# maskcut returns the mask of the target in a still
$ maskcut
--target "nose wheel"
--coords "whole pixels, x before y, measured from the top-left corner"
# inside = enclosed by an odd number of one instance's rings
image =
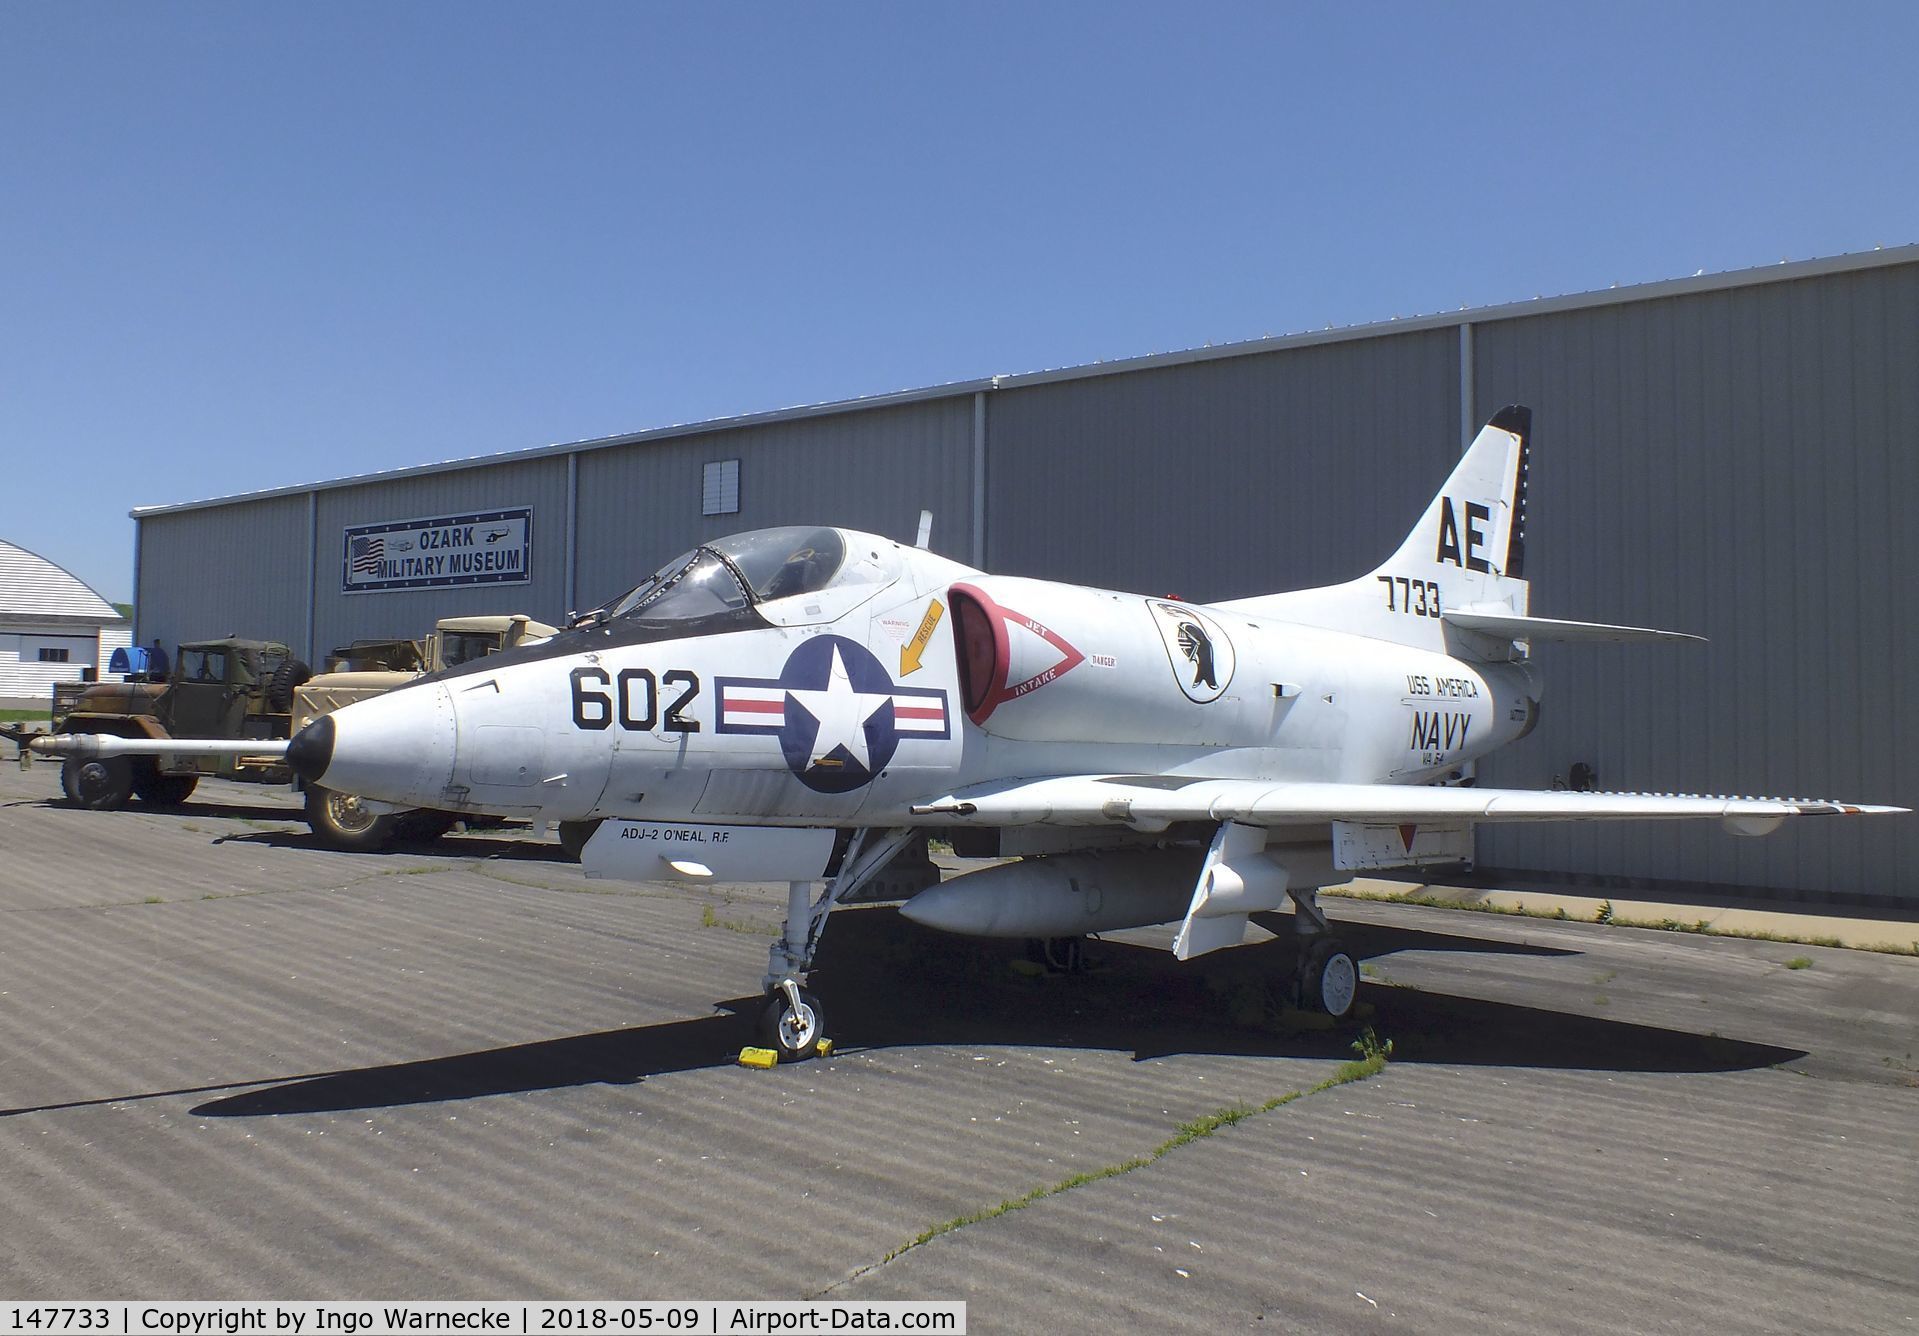
[[[824,1015],[817,997],[788,978],[772,991],[759,1020],[759,1036],[762,1046],[774,1050],[781,1062],[797,1062],[817,1056],[825,1034]]]

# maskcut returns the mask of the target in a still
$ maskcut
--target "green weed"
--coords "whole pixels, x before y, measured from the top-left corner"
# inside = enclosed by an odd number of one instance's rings
[[[751,935],[772,936],[777,935],[781,929],[773,925],[746,920],[738,920],[721,918],[710,904],[702,908],[701,924],[702,928],[717,928],[733,932]]]
[[[1840,948],[1847,948],[1847,943],[1831,935],[1804,935],[1715,925],[1703,918],[1687,924],[1674,919],[1644,920],[1618,916],[1610,899],[1602,902],[1595,914],[1595,922],[1621,927],[1664,930],[1692,934]],[[1558,911],[1526,910],[1523,905],[1511,907],[1484,901],[1458,901],[1419,892],[1378,892],[1340,889],[1322,893],[1350,899],[1513,916],[1558,918]],[[1919,939],[1905,944],[1887,942],[1861,943],[1848,949],[1906,956],[1919,956]]]
[[[1146,1154],[1095,1169],[1077,1173],[1050,1185],[1045,1185],[981,1210],[958,1216],[930,1228],[885,1256],[886,1262],[943,1235],[1029,1206],[1038,1201],[1087,1184],[1122,1175],[1147,1166],[1179,1148],[1257,1115],[1267,1113],[1313,1094],[1377,1075],[1388,1063],[1393,1050],[1392,1040],[1381,1040],[1369,1025],[1351,1045],[1358,1058],[1342,1064],[1332,1075],[1310,1087],[1291,1091],[1254,1106],[1235,1104],[1178,1125],[1175,1134]]]

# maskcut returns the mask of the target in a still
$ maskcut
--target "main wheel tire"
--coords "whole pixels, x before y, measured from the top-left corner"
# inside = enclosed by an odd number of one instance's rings
[[[396,822],[395,817],[370,811],[358,797],[315,786],[307,790],[305,814],[314,835],[329,847],[352,852],[374,852],[385,848],[393,838]]]
[[[310,680],[313,675],[311,668],[299,659],[289,657],[278,664],[269,678],[266,694],[266,701],[270,708],[276,712],[286,713],[292,710],[294,689]]]
[[[176,775],[163,775],[156,772],[141,777],[134,782],[133,796],[146,805],[165,808],[178,806],[184,803],[196,789],[199,776],[190,774]]]
[[[1338,1021],[1350,1015],[1356,1002],[1359,974],[1355,959],[1336,941],[1323,938],[1307,946],[1300,970],[1300,1001],[1303,1008],[1319,1011]]]
[[[825,1033],[824,1014],[816,996],[805,990],[799,992],[800,1007],[797,1012],[790,1006],[784,991],[776,990],[769,998],[759,1020],[759,1036],[764,1047],[774,1050],[781,1062],[797,1062],[816,1056]]]
[[[122,755],[113,757],[69,758],[63,763],[62,786],[77,805],[92,810],[112,811],[124,808],[131,794],[133,785],[133,770],[130,760]]]

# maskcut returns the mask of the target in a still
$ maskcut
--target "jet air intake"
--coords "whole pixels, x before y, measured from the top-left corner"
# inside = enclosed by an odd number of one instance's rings
[[[1209,609],[1181,602],[1011,577],[984,576],[949,590],[962,701],[970,722],[999,738],[1043,742],[1103,741],[1174,745],[1263,745],[1272,733],[1269,665],[1247,661],[1261,641],[1242,619],[1236,628]]]

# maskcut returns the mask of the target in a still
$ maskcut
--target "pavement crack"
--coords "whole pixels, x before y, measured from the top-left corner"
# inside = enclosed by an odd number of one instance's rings
[[[1309,1087],[1295,1089],[1257,1105],[1235,1104],[1178,1125],[1174,1135],[1144,1154],[1073,1175],[1049,1185],[1043,1185],[979,1211],[961,1215],[935,1225],[879,1259],[857,1269],[812,1296],[816,1300],[882,1268],[907,1253],[942,1236],[1011,1213],[1073,1189],[1145,1168],[1180,1148],[1247,1119],[1266,1114],[1310,1096],[1334,1088],[1373,1077],[1385,1069],[1392,1051],[1392,1040],[1379,1040],[1369,1026],[1351,1046],[1361,1056],[1340,1066],[1332,1075]]]

